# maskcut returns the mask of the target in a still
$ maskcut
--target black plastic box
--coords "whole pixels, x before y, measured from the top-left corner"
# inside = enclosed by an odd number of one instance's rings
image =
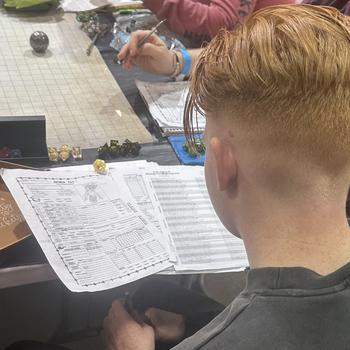
[[[20,149],[22,154],[22,158],[0,158],[0,160],[3,160],[20,164],[35,166],[42,166],[48,163],[48,156],[46,140],[46,123],[45,116],[41,115],[39,116],[0,116],[0,148],[7,147],[11,149]]]

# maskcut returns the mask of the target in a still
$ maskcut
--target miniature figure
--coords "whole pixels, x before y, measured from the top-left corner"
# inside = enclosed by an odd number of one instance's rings
[[[113,159],[119,157],[138,156],[141,148],[141,145],[137,142],[133,142],[127,139],[120,146],[119,142],[116,140],[110,140],[110,144],[108,147],[108,143],[106,143],[102,146],[99,147],[97,151],[98,155],[98,158],[102,159],[106,159],[108,156]]]
[[[184,151],[188,153],[190,157],[194,157],[192,158],[198,157],[203,154],[205,153],[205,145],[202,139],[200,138],[195,138],[195,140],[194,141],[190,140],[184,143],[183,146]]]
[[[101,159],[105,160],[107,157],[109,153],[109,148],[107,143],[106,143],[102,146],[100,146],[97,150],[99,160],[100,159]]]

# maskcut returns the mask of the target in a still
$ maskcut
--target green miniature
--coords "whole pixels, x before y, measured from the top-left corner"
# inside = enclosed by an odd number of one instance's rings
[[[98,155],[98,158],[101,159],[105,160],[107,157],[109,153],[109,148],[107,143],[105,144],[104,145],[99,147],[97,151]]]
[[[195,138],[194,142],[190,140],[185,142],[183,145],[183,147],[184,151],[188,153],[190,157],[191,157],[195,158],[200,156],[205,153],[205,145],[202,139],[203,138]]]
[[[120,146],[118,141],[116,140],[111,140],[110,143],[109,152],[109,156],[110,154],[111,158],[116,158],[120,156],[121,152],[121,146]]]
[[[119,143],[119,141],[117,140],[112,140],[114,139],[110,140],[110,146],[120,146]]]
[[[81,11],[83,12],[78,12],[76,15],[76,19],[77,21],[82,23],[86,23],[90,21],[96,21],[98,20],[97,13],[93,11]]]
[[[102,146],[99,147],[97,151],[99,160],[100,159],[104,160],[109,157],[110,158],[127,157],[131,156],[135,157],[138,156],[141,148],[141,145],[137,142],[133,142],[127,139],[120,145],[118,141],[119,140],[110,140],[110,145],[107,143]]]
[[[140,151],[141,147],[138,142],[132,142],[129,140],[127,138],[121,146],[122,148],[121,152],[122,156],[138,156]]]

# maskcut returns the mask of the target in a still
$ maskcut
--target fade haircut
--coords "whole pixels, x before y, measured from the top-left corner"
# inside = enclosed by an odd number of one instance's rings
[[[219,112],[243,126],[251,136],[251,141],[259,146],[271,146],[273,150],[281,150],[291,152],[317,164],[332,172],[339,172],[350,165],[350,18],[343,15],[334,8],[308,5],[282,5],[268,7],[254,13],[237,29],[231,32],[223,30],[213,39],[200,55],[193,70],[190,81],[190,89],[185,108],[184,121],[186,134],[193,139],[196,113],[211,113],[215,117]]]

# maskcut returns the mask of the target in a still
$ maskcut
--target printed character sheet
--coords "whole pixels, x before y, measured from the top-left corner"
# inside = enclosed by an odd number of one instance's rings
[[[42,172],[27,170],[4,170],[2,176],[6,184],[19,206],[27,222],[51,265],[59,277],[70,290],[76,292],[104,290],[122,285],[158,272],[171,266],[168,250],[157,234],[157,229],[139,209],[132,198],[111,177],[74,171],[66,172]]]
[[[230,233],[222,224],[217,216],[209,198],[205,182],[203,167],[193,166],[178,166],[164,167],[143,170],[149,180],[156,195],[151,197],[155,207],[162,211],[176,250],[177,261],[175,265],[175,271],[194,271],[209,272],[238,271],[245,269],[249,265],[243,241]]]
[[[165,219],[162,212],[159,208],[159,206],[155,207],[150,197],[155,193],[146,184],[147,178],[143,175],[143,170],[150,167],[153,168],[158,167],[158,164],[153,162],[148,162],[143,160],[119,162],[108,163],[109,173],[110,176],[117,185],[130,195],[140,210],[156,228],[155,232],[154,232],[167,248],[172,261],[175,259],[174,250],[171,246],[172,244],[171,236],[165,223]],[[51,169],[51,171],[74,171],[76,170],[83,171],[89,174],[95,174],[92,165],[82,165],[81,166],[67,167],[60,167]]]
[[[155,167],[154,163],[148,163],[148,165],[140,165],[136,168],[132,166],[121,169],[112,168],[109,173],[115,182],[126,184],[123,187],[128,190],[130,195],[136,203],[138,207],[141,211],[157,229],[155,233],[163,244],[167,247],[171,262],[176,262],[175,247],[168,228],[166,222],[165,218],[160,207],[159,202],[151,200],[156,195],[147,183],[149,180],[144,174],[145,169]],[[171,271],[175,272],[172,267]]]

